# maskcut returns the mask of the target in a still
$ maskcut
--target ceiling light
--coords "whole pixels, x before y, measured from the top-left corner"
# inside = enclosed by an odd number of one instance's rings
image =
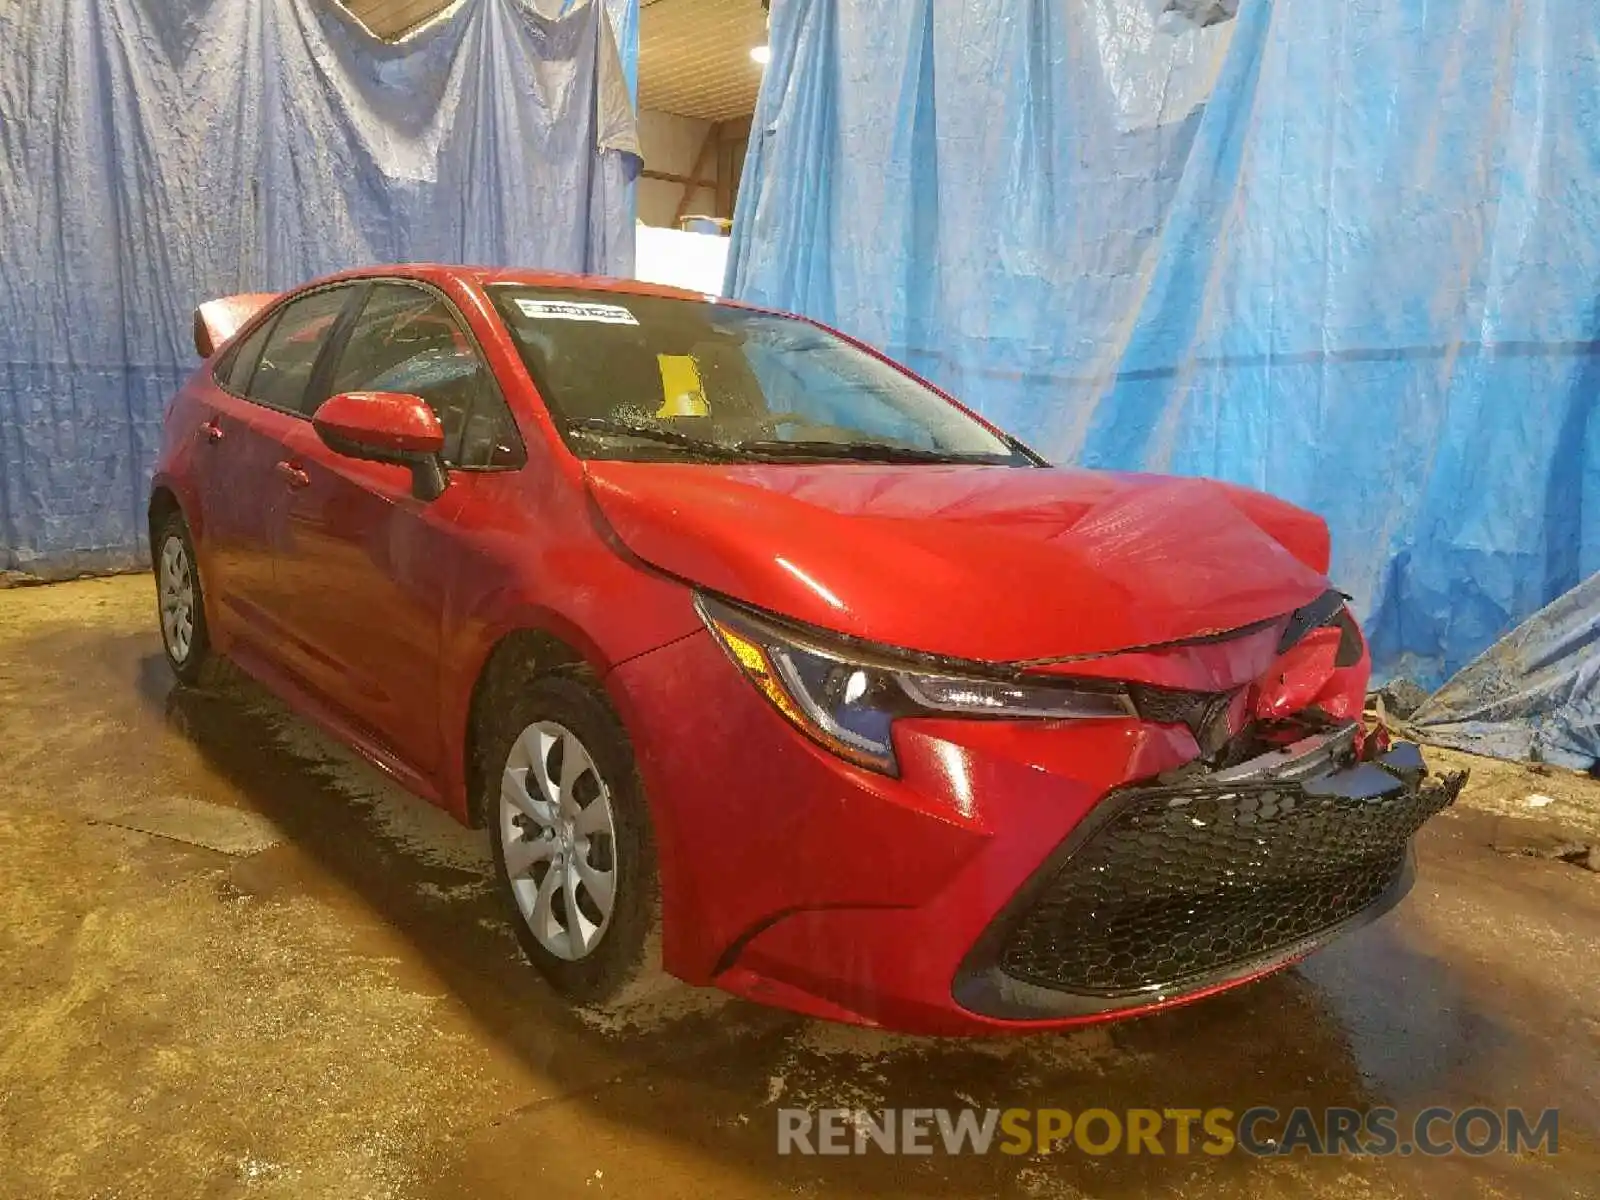
[[[770,45],[759,45],[751,48],[749,53],[753,61],[764,66],[769,63],[771,55]]]

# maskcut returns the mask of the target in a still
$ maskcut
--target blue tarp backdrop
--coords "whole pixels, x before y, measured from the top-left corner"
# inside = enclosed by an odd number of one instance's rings
[[[142,562],[143,511],[164,402],[195,365],[190,318],[198,302],[241,291],[277,290],[350,265],[403,260],[477,261],[630,275],[634,259],[630,185],[638,154],[628,86],[636,59],[636,0],[608,0],[612,22],[597,5],[523,0],[467,0],[401,44],[385,45],[329,0],[53,0],[49,3],[0,5],[0,568],[51,576]]]
[[[1411,716],[1411,723],[1430,741],[1507,759],[1539,759],[1575,769],[1591,769],[1600,758],[1600,574],[1595,575],[1533,616],[1456,675]]]
[[[772,57],[756,116],[728,271],[731,294],[816,315],[889,350],[1059,461],[1217,476],[1267,489],[1326,515],[1334,532],[1335,575],[1365,615],[1379,668],[1432,686],[1600,566],[1600,21],[1592,0],[776,0]]]

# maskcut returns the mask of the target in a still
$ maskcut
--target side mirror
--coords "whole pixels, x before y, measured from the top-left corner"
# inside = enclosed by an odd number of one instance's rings
[[[445,440],[443,429],[434,410],[420,397],[401,393],[379,392],[351,392],[334,395],[318,406],[311,423],[324,443],[336,452],[351,458],[409,466],[412,473],[414,495],[425,501],[435,500],[444,492],[448,481],[442,458]]]

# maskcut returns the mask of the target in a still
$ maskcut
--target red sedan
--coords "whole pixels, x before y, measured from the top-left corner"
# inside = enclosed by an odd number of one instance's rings
[[[827,1018],[944,1034],[1045,1028],[1147,1011],[1221,989],[1281,967],[1396,902],[1410,884],[1410,836],[1457,793],[1461,780],[1430,778],[1414,746],[1389,746],[1359,724],[1369,667],[1363,636],[1328,579],[1328,530],[1315,515],[1225,483],[1056,468],[899,366],[815,322],[657,287],[525,272],[422,266],[353,271],[287,294],[217,300],[195,314],[202,366],[169,404],[148,513],[166,655],[185,682],[220,652],[414,792],[488,832],[501,889],[528,959],[574,1003],[608,1003],[657,964],[684,980]]]

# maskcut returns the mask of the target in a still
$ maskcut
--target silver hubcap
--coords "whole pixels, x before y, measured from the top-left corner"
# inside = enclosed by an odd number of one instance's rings
[[[582,959],[600,943],[614,907],[616,880],[614,821],[609,790],[586,748],[573,733],[555,722],[540,721],[524,730],[511,750],[503,774],[499,820],[506,867],[521,915],[541,945],[562,960]]]
[[[188,658],[193,643],[195,614],[195,591],[192,565],[180,537],[171,536],[163,544],[160,560],[159,590],[163,632],[166,645],[171,656],[180,663]]]

